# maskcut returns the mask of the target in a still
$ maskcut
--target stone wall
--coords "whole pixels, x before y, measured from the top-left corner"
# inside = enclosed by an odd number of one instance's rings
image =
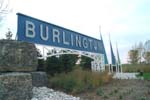
[[[31,100],[32,96],[32,89],[35,85],[36,87],[43,86],[47,86],[47,77],[45,72],[37,72],[36,73],[38,64],[37,53],[35,45],[30,43],[12,40],[0,40],[0,100]]]
[[[19,73],[14,72],[10,73],[4,73],[0,75],[0,100],[31,100],[32,96],[32,79],[31,74],[25,73]]]
[[[30,43],[23,42],[12,40],[0,40],[0,72],[9,71],[36,71],[38,62],[37,58],[37,54],[35,45]]]

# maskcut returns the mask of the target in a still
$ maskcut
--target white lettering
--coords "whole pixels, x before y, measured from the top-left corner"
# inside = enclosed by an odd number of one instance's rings
[[[97,42],[95,41],[93,41],[93,45],[95,50],[97,50]]]
[[[71,44],[73,47],[73,34],[71,34]]]
[[[53,42],[55,42],[57,40],[58,43],[60,43],[60,37],[59,39],[60,34],[59,30],[55,29],[52,29],[53,37]]]
[[[69,42],[67,42],[65,36],[66,38],[65,32],[63,32],[63,43],[67,45],[69,45]]]
[[[90,44],[90,49],[92,49],[92,40],[90,39],[88,39]]]
[[[102,47],[100,46],[102,46],[100,42],[97,43],[98,49],[100,52],[102,49]]]
[[[84,48],[88,48],[87,38],[83,38],[83,46]]]
[[[41,39],[46,41],[47,39],[48,41],[48,26],[46,26],[46,32],[44,37],[43,26],[41,23],[40,28],[40,33]]]
[[[77,47],[81,47],[81,37],[77,35],[76,36],[76,45]]]
[[[26,28],[25,36],[30,38],[34,38],[36,34],[35,33],[35,27],[34,23],[33,23],[30,21],[26,21],[26,26],[25,30]]]

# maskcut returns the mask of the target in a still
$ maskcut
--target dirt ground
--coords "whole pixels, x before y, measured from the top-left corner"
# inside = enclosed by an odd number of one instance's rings
[[[78,95],[81,99],[82,100],[150,100],[150,79],[149,81],[145,80],[113,80],[113,81],[99,88],[94,90],[95,91],[89,92],[88,92]]]

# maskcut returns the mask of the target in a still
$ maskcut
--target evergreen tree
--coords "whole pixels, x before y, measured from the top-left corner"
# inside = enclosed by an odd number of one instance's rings
[[[48,57],[46,61],[46,72],[51,75],[54,75],[55,73],[59,73],[61,65],[60,64],[59,58],[55,57],[57,56],[51,56],[53,57]]]
[[[11,31],[10,30],[9,28],[7,33],[6,31],[6,35],[5,33],[6,37],[7,38],[5,39],[10,40],[12,39],[12,35],[13,35]]]
[[[54,56],[50,57],[47,58],[46,63],[46,70],[49,74],[54,75],[55,73],[59,73],[66,72],[66,73],[73,70],[73,69],[78,58],[77,59],[77,55],[61,55],[58,57]]]
[[[90,58],[85,56],[81,56],[81,60],[80,64],[82,68],[83,69],[87,70],[91,70],[91,61],[94,60]]]
[[[72,71],[78,58],[77,59],[77,55],[61,55],[60,58],[61,65],[63,66],[62,69],[62,71],[67,72]]]
[[[44,59],[38,59],[38,62],[37,71],[45,71],[45,63]]]

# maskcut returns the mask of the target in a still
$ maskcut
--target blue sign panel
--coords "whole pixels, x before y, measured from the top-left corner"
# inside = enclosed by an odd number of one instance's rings
[[[79,33],[62,27],[49,23],[42,21],[38,19],[34,18],[18,13],[18,31],[17,29],[18,40],[22,41],[33,42],[31,43],[41,44],[45,45],[58,47],[72,49],[77,50],[90,52],[97,53],[103,53],[103,50],[102,41],[85,35]]]

